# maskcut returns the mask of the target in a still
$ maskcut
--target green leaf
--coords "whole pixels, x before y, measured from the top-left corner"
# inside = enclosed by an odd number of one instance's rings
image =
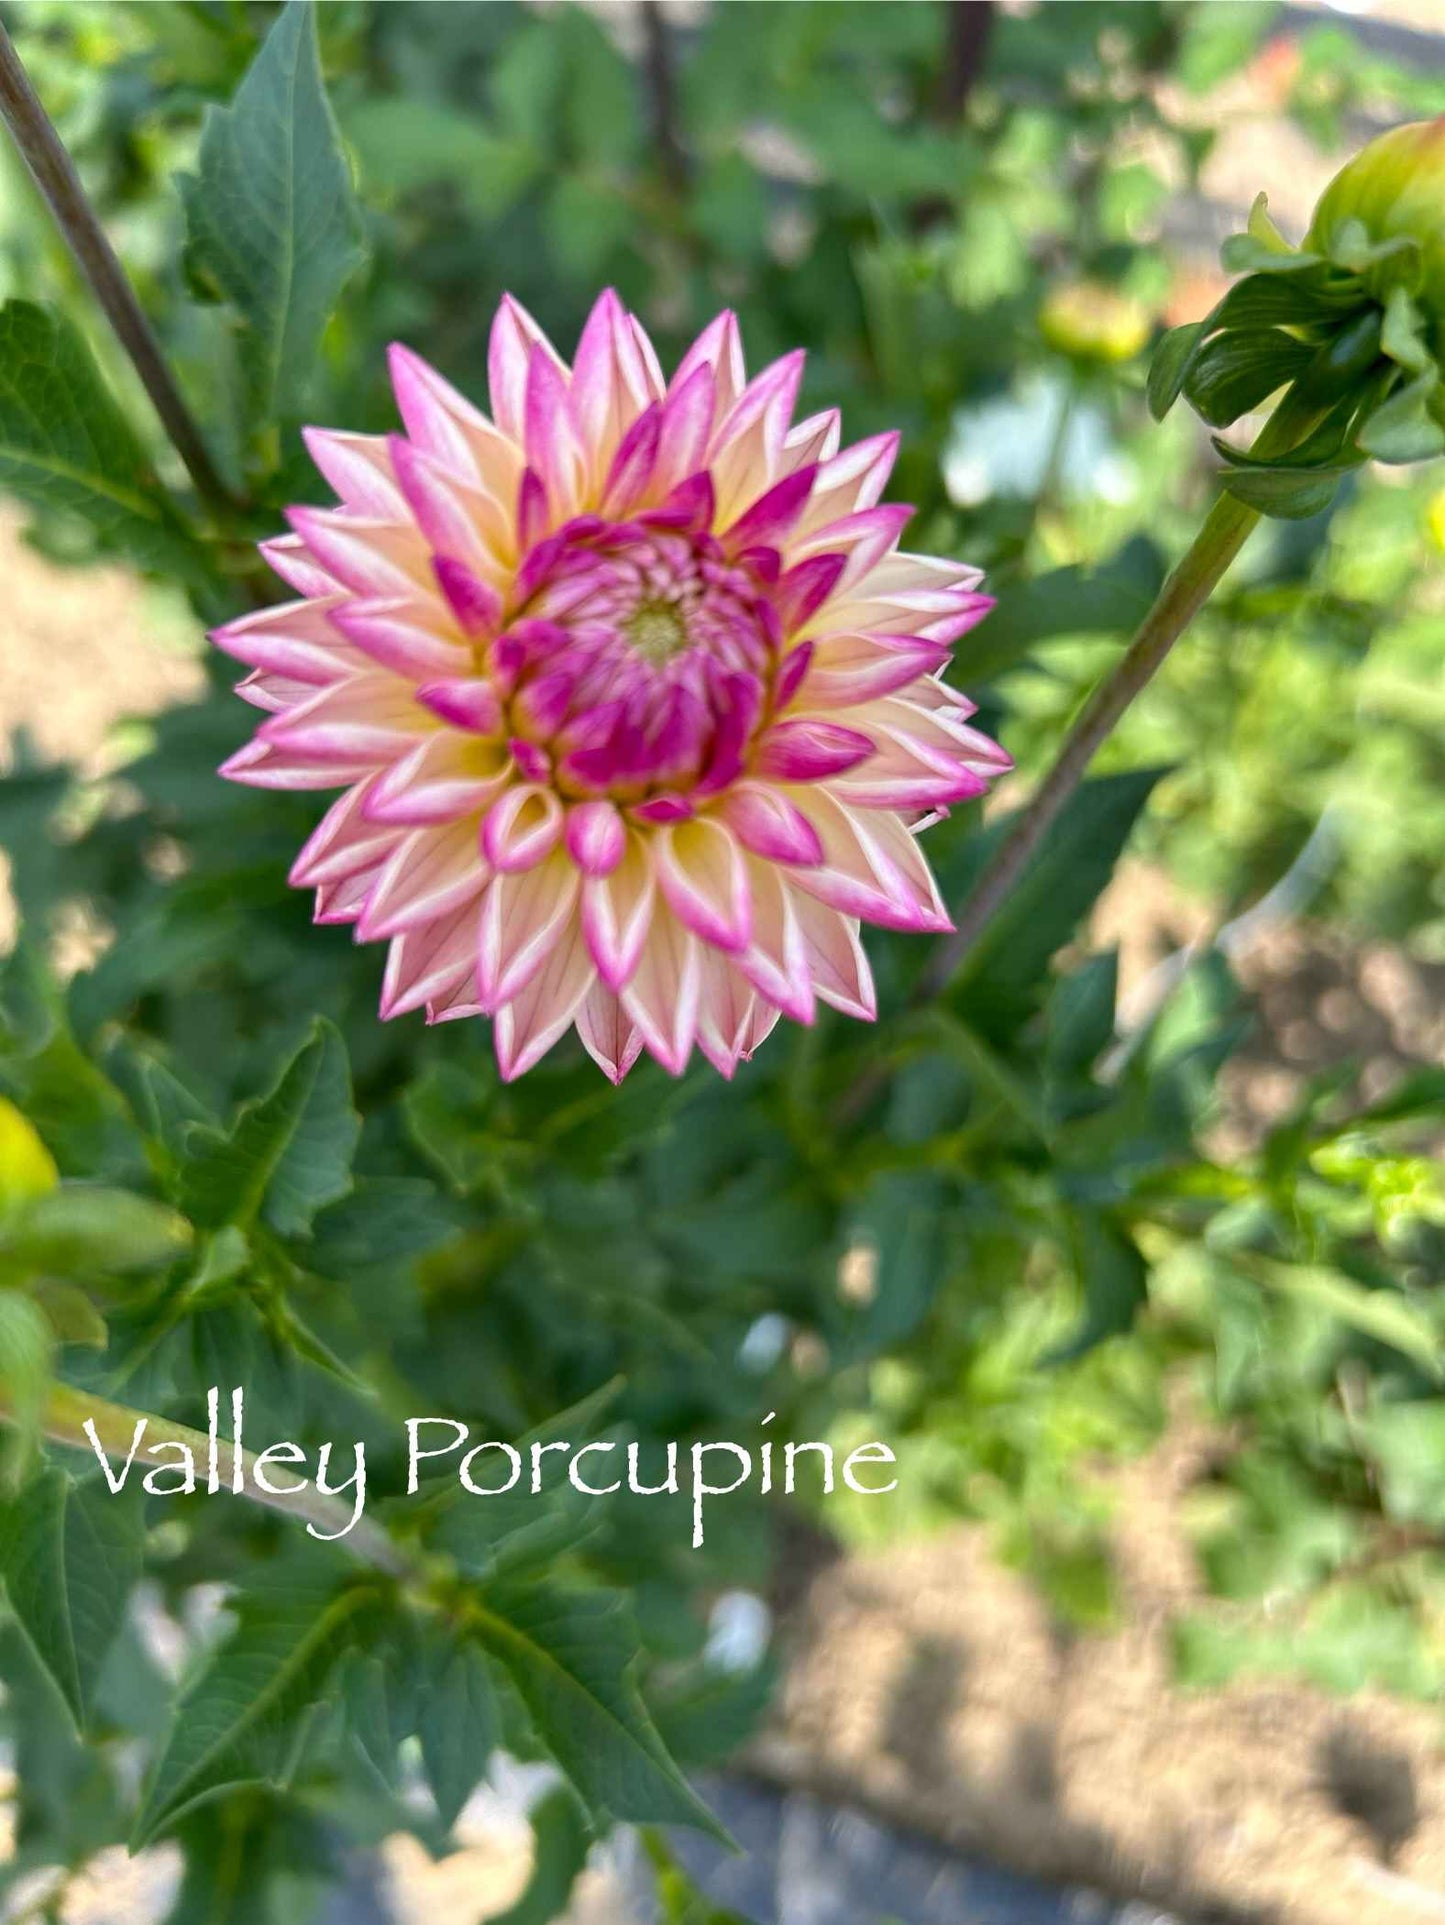
[[[502,1576],[515,1578],[552,1563],[593,1534],[606,1501],[581,1491],[565,1478],[534,1496],[521,1480],[517,1489],[478,1499],[466,1494],[451,1474],[438,1500],[432,1546],[452,1557],[465,1574],[489,1584]],[[515,1441],[524,1467],[523,1478],[529,1481],[532,1446],[563,1442],[574,1446],[597,1439],[601,1420],[621,1392],[621,1380],[614,1380]],[[484,1468],[480,1474],[484,1483],[493,1475]]]
[[[1426,372],[1401,387],[1371,413],[1356,437],[1359,448],[1375,459],[1396,465],[1433,458],[1445,451],[1445,429],[1432,413],[1431,405],[1436,401],[1441,382],[1433,364]]]
[[[11,1607],[36,1657],[57,1686],[79,1731],[85,1732],[91,1723],[96,1685],[105,1659],[125,1616],[129,1595],[141,1569],[145,1534],[144,1509],[138,1484],[114,1495],[100,1478],[77,1482],[59,1468],[46,1467],[0,1510],[0,1543],[6,1587]]]
[[[346,1727],[356,1745],[384,1785],[395,1790],[398,1782],[397,1752],[416,1725],[416,1671],[411,1650],[404,1650],[394,1641],[387,1641],[377,1649],[355,1654],[345,1671],[343,1685]]]
[[[970,688],[995,678],[1041,643],[1055,639],[1098,634],[1129,634],[1148,611],[1164,579],[1161,551],[1146,537],[1137,537],[1097,567],[1068,566],[1047,572],[1014,588],[969,639],[959,657],[960,672]]]
[[[1185,394],[1198,414],[1211,426],[1224,427],[1265,400],[1272,392],[1298,377],[1314,359],[1314,350],[1307,344],[1277,328],[1237,327],[1215,335],[1192,355],[1184,381]]]
[[[1437,1526],[1445,1524],[1445,1403],[1435,1399],[1383,1405],[1360,1416],[1360,1428],[1379,1473],[1387,1514],[1392,1522],[1411,1521]]]
[[[867,1304],[848,1319],[845,1347],[849,1357],[872,1356],[912,1335],[928,1313],[943,1277],[943,1207],[948,1193],[945,1179],[935,1170],[884,1171],[874,1176],[847,1220],[848,1241],[870,1253],[874,1267]]]
[[[33,1440],[37,1435],[51,1376],[54,1342],[50,1325],[39,1305],[19,1290],[4,1288],[0,1290],[0,1400],[24,1439]]]
[[[1084,1300],[1084,1313],[1078,1328],[1045,1360],[1053,1365],[1071,1361],[1105,1340],[1129,1329],[1147,1298],[1147,1265],[1133,1241],[1116,1225],[1095,1212],[1079,1212],[1072,1227],[1075,1265]]]
[[[1265,515],[1286,520],[1308,519],[1329,507],[1348,468],[1342,466],[1321,472],[1296,468],[1232,468],[1225,474],[1223,484],[1227,492]]]
[[[629,1676],[639,1645],[623,1596],[611,1591],[584,1591],[540,1583],[496,1596],[493,1607],[475,1615],[477,1635],[512,1677],[547,1746],[589,1807],[618,1820],[692,1825],[718,1836],[724,1835],[666,1753]]]
[[[1323,1265],[1291,1264],[1244,1253],[1231,1253],[1230,1266],[1271,1289],[1302,1302],[1411,1358],[1436,1380],[1445,1377],[1445,1345],[1426,1310],[1390,1289],[1368,1289],[1343,1273]]]
[[[198,1226],[213,1228],[230,1222],[246,1225],[259,1216],[282,1236],[305,1236],[317,1211],[347,1194],[351,1184],[350,1167],[361,1125],[353,1106],[344,1045],[331,1023],[318,1019],[308,1039],[291,1059],[270,1094],[243,1105],[230,1132],[193,1124],[185,1135],[191,1158],[182,1178],[182,1207]]]
[[[1156,421],[1162,421],[1173,406],[1183,388],[1191,360],[1204,332],[1204,323],[1189,323],[1169,330],[1161,337],[1150,364],[1146,390],[1148,409]]]
[[[94,529],[103,546],[124,553],[147,568],[194,572],[195,556],[179,520],[129,424],[107,390],[86,345],[67,318],[54,309],[14,299],[0,309],[0,485],[35,507],[80,517]]]
[[[50,1277],[40,1277],[29,1284],[30,1295],[43,1312],[58,1344],[73,1343],[104,1350],[110,1336],[105,1321],[83,1290],[76,1284]]]
[[[987,1031],[994,1020],[1009,1024],[1028,1013],[1054,954],[1071,936],[1107,883],[1136,820],[1163,771],[1156,767],[1086,780],[1046,837],[1015,889],[962,966],[950,991],[976,1029]],[[1010,815],[979,841],[991,843],[1009,830]]]
[[[343,111],[344,133],[357,152],[365,184],[402,195],[437,182],[450,185],[470,210],[482,219],[495,222],[517,202],[539,170],[542,155],[527,142],[497,134],[470,113],[458,112],[435,98],[373,97],[363,98]]]
[[[487,1657],[472,1643],[439,1640],[428,1653],[427,1676],[422,1694],[419,1733],[425,1770],[443,1826],[449,1831],[484,1772],[501,1738],[501,1720],[496,1689]]]
[[[305,1565],[296,1559],[253,1580],[237,1599],[238,1627],[211,1656],[180,1699],[164,1747],[151,1773],[132,1837],[135,1851],[200,1802],[239,1785],[261,1782],[282,1783],[288,1777],[306,1735],[309,1711],[321,1701],[338,1660],[361,1638],[365,1618],[375,1605],[376,1593],[358,1584],[337,1591],[334,1568],[308,1545]]]
[[[123,1190],[67,1183],[37,1199],[0,1237],[0,1255],[31,1269],[85,1280],[95,1273],[107,1274],[153,1268],[180,1256],[190,1244],[190,1226],[169,1207]]]
[[[1114,1037],[1118,971],[1118,950],[1113,950],[1090,957],[1058,982],[1049,1000],[1046,1064],[1053,1077],[1068,1080],[1085,1074]]]
[[[252,405],[264,417],[293,412],[304,394],[326,322],[344,285],[366,258],[361,219],[341,139],[323,85],[311,0],[288,0],[228,109],[210,109],[202,129],[197,175],[182,182],[187,222],[187,268],[196,286],[234,305],[244,323],[242,351]]]

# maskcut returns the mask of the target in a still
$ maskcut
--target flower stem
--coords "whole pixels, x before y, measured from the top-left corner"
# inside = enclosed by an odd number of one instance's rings
[[[134,1452],[137,1425],[144,1422],[146,1440],[183,1445],[199,1461],[205,1462],[211,1441],[202,1433],[147,1412],[135,1410],[58,1383],[51,1386],[42,1417],[42,1429],[52,1441],[84,1451],[95,1451],[87,1423],[106,1457],[124,1463]],[[362,1516],[348,1532],[352,1507],[309,1486],[292,1494],[280,1495],[264,1491],[255,1480],[255,1455],[218,1440],[216,1458],[221,1487],[229,1492],[238,1463],[242,1474],[242,1494],[259,1504],[316,1525],[319,1534],[335,1537],[365,1562],[395,1578],[416,1576],[406,1552],[380,1527]],[[10,1415],[0,1400],[0,1419]]]
[[[1119,664],[1093,694],[1069,734],[1055,762],[991,860],[963,906],[954,931],[938,946],[919,982],[918,999],[938,994],[962,963],[1021,878],[1044,839],[1081,782],[1091,760],[1136,697],[1157,672],[1177,640],[1212,593],[1259,519],[1259,513],[1226,492],[1219,496],[1188,551],[1166,581]],[[1254,444],[1257,455],[1276,455],[1297,444],[1319,418],[1319,411],[1291,395],[1280,404]]]
[[[133,289],[86,196],[73,163],[39,99],[7,32],[0,24],[0,112],[35,184],[45,199],[76,262],[136,370],[203,503],[222,517],[232,516],[238,507],[214,466],[203,439],[175,383]]]

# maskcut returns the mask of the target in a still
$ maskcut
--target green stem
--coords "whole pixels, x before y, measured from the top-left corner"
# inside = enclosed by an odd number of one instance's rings
[[[91,207],[69,155],[33,87],[8,34],[0,24],[0,112],[35,183],[49,207],[77,265],[129,357],[202,501],[224,520],[239,508],[216,470],[202,436],[173,379],[154,334],[120,262]]]
[[[125,1407],[59,1383],[50,1389],[42,1419],[42,1429],[52,1441],[83,1451],[94,1451],[97,1445],[107,1458],[123,1463],[133,1454],[137,1424],[143,1422],[148,1442],[180,1444],[204,1462],[211,1446],[207,1435],[150,1413]],[[222,1488],[229,1492],[239,1463],[243,1495],[256,1503],[314,1525],[328,1537],[335,1537],[364,1561],[393,1577],[406,1578],[417,1575],[409,1557],[382,1528],[363,1517],[342,1537],[352,1515],[351,1506],[310,1487],[287,1496],[268,1493],[255,1482],[255,1455],[218,1439],[217,1464]],[[9,1416],[0,1403],[0,1419]]]
[[[1091,760],[1216,587],[1259,519],[1258,512],[1226,492],[1220,495],[1183,559],[1168,577],[1120,663],[1092,695],[1069,734],[1052,768],[998,849],[961,910],[955,930],[936,950],[918,985],[919,1000],[937,994],[960,966],[1021,878],[1047,834],[1078,787]],[[1275,455],[1299,443],[1322,412],[1291,395],[1281,403],[1254,444],[1257,455]]]

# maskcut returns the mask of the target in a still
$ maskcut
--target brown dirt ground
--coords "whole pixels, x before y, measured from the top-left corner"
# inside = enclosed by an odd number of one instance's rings
[[[1438,1710],[1369,1693],[1343,1699],[1289,1682],[1241,1682],[1208,1694],[1185,1692],[1171,1681],[1168,1627],[1173,1614],[1204,1599],[1181,1519],[1181,1500],[1208,1460],[1213,1439],[1203,1425],[1182,1410],[1157,1449],[1109,1479],[1117,1505],[1112,1541],[1126,1607],[1124,1628],[1094,1635],[1063,1631],[1027,1582],[1000,1567],[975,1528],[841,1562],[815,1581],[793,1630],[780,1714],[756,1752],[759,1768],[786,1783],[867,1805],[886,1817],[1042,1876],[1152,1902],[1195,1920],[1257,1925],[1407,1925],[1411,1919],[1445,1918],[1445,1753]]]

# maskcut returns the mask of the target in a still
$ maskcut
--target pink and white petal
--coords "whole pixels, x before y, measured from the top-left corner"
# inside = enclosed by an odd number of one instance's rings
[[[394,848],[379,875],[358,923],[358,939],[364,941],[394,937],[477,901],[491,874],[478,849],[476,819],[464,818],[454,823],[412,831]]]
[[[315,466],[335,492],[342,506],[353,514],[376,520],[401,522],[407,520],[407,503],[398,487],[385,437],[309,427],[302,429],[303,440]]]
[[[753,904],[752,941],[736,958],[738,968],[760,994],[794,1020],[809,1025],[815,1018],[815,1002],[807,954],[791,894],[776,867],[749,858],[748,872]]]
[[[744,390],[746,375],[740,332],[736,316],[731,310],[724,310],[708,326],[685,353],[674,375],[669,392],[679,389],[700,365],[712,369],[715,385],[715,427],[728,417]]]
[[[484,578],[500,575],[516,560],[510,521],[500,503],[479,489],[470,488],[452,470],[399,435],[390,442],[395,470],[411,514],[433,556],[457,561]]]
[[[894,550],[878,563],[865,588],[868,596],[889,600],[919,595],[933,596],[943,593],[953,595],[977,590],[983,579],[983,570],[954,559]]]
[[[805,466],[782,478],[756,497],[723,532],[722,539],[728,555],[735,556],[751,548],[764,547],[782,551],[806,503],[815,470]]]
[[[583,329],[575,359],[571,391],[573,408],[589,464],[589,485],[599,491],[622,436],[653,398],[649,387],[648,372],[630,328],[627,314],[614,290],[608,289],[598,298]]]
[[[840,553],[847,559],[835,593],[841,601],[860,583],[871,585],[869,577],[893,546],[915,511],[907,504],[885,503],[847,516],[804,536],[793,530],[784,544],[785,559],[790,567],[813,555]],[[845,625],[842,609],[832,606],[815,620],[814,627]]]
[[[597,977],[581,928],[579,917],[574,913],[539,971],[516,996],[497,1012],[494,1023],[494,1045],[502,1080],[510,1082],[536,1064],[571,1025]]]
[[[578,892],[578,876],[564,852],[558,851],[544,863],[521,873],[497,874],[486,889],[480,918],[477,994],[484,1011],[491,1015],[517,995],[541,968],[572,918]]]
[[[474,984],[464,977],[449,990],[428,1000],[426,1007],[426,1022],[428,1026],[479,1017],[486,1014],[476,996]]]
[[[641,1031],[645,1048],[674,1076],[680,1075],[686,1066],[696,1036],[701,978],[701,943],[660,903],[652,917],[637,966],[621,996],[624,1011]]]
[[[313,920],[317,925],[353,924],[361,913],[380,870],[364,869],[321,886],[316,890]]]
[[[461,673],[470,662],[471,652],[451,621],[440,614],[438,603],[412,596],[403,598],[359,599],[343,602],[331,610],[330,622],[352,647],[375,664],[414,681],[430,680]]]
[[[661,408],[655,466],[650,482],[654,499],[663,500],[679,485],[702,469],[716,413],[716,383],[712,368],[701,364],[681,383],[674,381]]]
[[[626,824],[616,805],[606,799],[575,804],[568,810],[565,830],[568,852],[584,875],[604,877],[611,874],[622,860],[627,848]]]
[[[332,803],[294,861],[287,879],[292,886],[302,888],[319,886],[384,862],[396,845],[400,835],[396,829],[373,824],[362,812],[375,778],[358,784]]]
[[[702,817],[662,826],[652,841],[653,863],[665,902],[680,922],[704,942],[731,953],[745,949],[751,937],[751,909],[747,864],[739,843],[720,820]]]
[[[478,815],[513,779],[512,759],[505,749],[450,730],[440,730],[381,772],[362,806],[369,821],[405,828],[449,822],[465,815]]]
[[[306,754],[317,762],[382,764],[407,753],[417,742],[438,729],[436,719],[415,701],[412,691],[399,679],[382,671],[372,669],[310,694],[307,700],[261,724],[257,737],[283,749]]]
[[[945,685],[928,680],[901,696],[873,702],[849,718],[880,740],[880,749],[890,740],[940,773],[959,763],[994,778],[1012,768],[1012,759],[1000,745],[980,731],[967,726],[966,718],[974,710],[965,697],[931,703],[930,692],[942,691]]]
[[[835,795],[849,806],[896,810],[903,812],[944,808],[974,799],[987,791],[990,775],[964,758],[955,744],[938,745],[904,733],[884,721],[873,721],[869,732],[876,746],[874,754],[861,768],[842,774],[830,783]]]
[[[629,313],[627,317],[627,330],[643,370],[649,400],[659,402],[664,398],[668,385],[655,347],[646,329],[636,315]]]
[[[314,559],[298,536],[289,534],[274,537],[258,543],[258,550],[277,576],[298,594],[310,598],[333,596],[343,592],[343,584],[331,575]]]
[[[319,762],[310,756],[255,738],[224,762],[218,771],[222,776],[249,786],[286,791],[303,791],[333,789],[362,780],[375,772],[376,762],[362,761],[348,765],[334,762]]]
[[[281,713],[310,697],[315,691],[315,684],[299,682],[294,679],[261,671],[254,671],[234,685],[234,693],[253,707],[269,713]]]
[[[910,916],[903,926],[927,933],[947,933],[954,925],[940,895],[935,878],[911,828],[901,818],[886,811],[870,812],[865,817],[843,805],[856,827],[871,846],[877,871],[897,878],[896,892],[906,905]],[[800,881],[806,881],[806,872],[800,874]]]
[[[702,977],[698,1017],[697,1042],[704,1055],[723,1076],[730,1079],[740,1059],[757,1000],[755,990],[730,959],[716,950],[705,949],[702,956]]]
[[[576,1019],[577,1032],[589,1054],[614,1084],[620,1084],[643,1050],[642,1033],[625,1013],[618,997],[600,982],[594,981],[578,1009]]]
[[[881,835],[888,817],[847,810],[822,784],[794,791],[791,799],[804,811],[822,839],[825,860],[819,867],[788,872],[791,884],[837,909],[866,922],[918,932],[938,931],[952,927],[929,881],[921,896]]]
[[[774,724],[761,739],[756,756],[756,769],[767,780],[790,783],[812,782],[841,775],[871,761],[877,751],[872,735],[835,721],[818,718],[792,717]]]
[[[810,709],[836,711],[856,708],[895,691],[907,688],[941,669],[949,659],[947,647],[913,636],[842,633],[818,637],[806,677],[806,706]]]
[[[799,421],[786,433],[780,460],[780,472],[786,473],[803,466],[811,466],[826,461],[837,453],[841,432],[841,412],[836,407]]]
[[[717,525],[729,526],[743,509],[769,489],[781,474],[783,449],[805,362],[803,350],[797,350],[769,366],[748,385],[716,433],[709,460],[716,491]]]
[[[801,890],[791,892],[792,905],[800,927],[814,989],[819,998],[844,1014],[870,1021],[876,1018],[877,1002],[870,966],[863,948],[857,919],[844,915]]]
[[[714,462],[760,429],[764,431],[760,447],[767,455],[766,473],[770,480],[778,471],[778,460],[787,437],[807,357],[803,349],[794,349],[767,366],[742,390],[717,429],[711,452]]]
[[[807,508],[795,532],[795,539],[806,538],[858,512],[874,507],[879,501],[895,461],[901,436],[895,431],[875,435],[821,461]]]
[[[519,783],[503,792],[492,805],[483,822],[481,834],[482,849],[489,862],[500,872],[517,873],[537,867],[556,851],[564,832],[565,816],[562,803],[552,788],[536,783]]]
[[[251,667],[320,687],[335,681],[357,668],[356,652],[339,639],[327,616],[344,602],[340,596],[329,596],[323,599],[295,602],[256,611],[211,631],[211,640],[227,654]]]
[[[846,564],[846,557],[840,553],[810,556],[783,574],[772,594],[772,603],[784,635],[792,636],[807,627],[826,603],[839,582]]]
[[[511,498],[521,469],[520,455],[510,439],[422,358],[397,342],[389,351],[389,365],[397,404],[409,437],[417,446],[463,480],[482,487],[499,500]]]
[[[417,700],[434,715],[455,729],[489,738],[496,737],[502,733],[506,720],[501,700],[490,682],[476,675],[448,677],[424,683],[416,690]]]
[[[431,586],[428,550],[411,521],[401,525],[352,516],[340,511],[300,507],[288,509],[287,518],[308,553],[331,580],[355,595],[370,597],[404,597]]]
[[[755,1000],[741,1047],[741,1060],[748,1062],[776,1026],[782,1012],[759,995]]]
[[[636,833],[631,831],[622,861],[605,877],[587,877],[582,888],[583,929],[603,983],[614,992],[621,992],[636,970],[656,907],[656,878],[650,852]]]
[[[569,378],[549,350],[535,344],[530,355],[524,408],[525,452],[527,463],[543,482],[554,519],[569,520],[582,504],[587,478],[587,462],[569,394]]]
[[[470,901],[455,911],[397,936],[390,944],[379,1011],[383,1021],[415,1010],[462,988],[469,999],[475,999],[474,979],[478,946],[478,913],[476,903]]]
[[[493,417],[498,428],[521,449],[525,444],[527,381],[532,348],[539,345],[565,374],[565,366],[536,322],[510,294],[503,296],[492,325],[488,356],[488,385]]]
[[[766,860],[792,865],[815,866],[823,861],[823,848],[816,831],[805,815],[781,792],[765,783],[739,782],[724,796],[716,812],[746,850]]]

